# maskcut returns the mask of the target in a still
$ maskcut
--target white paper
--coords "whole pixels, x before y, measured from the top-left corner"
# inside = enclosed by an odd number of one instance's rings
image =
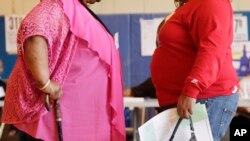
[[[140,19],[140,23],[141,37],[141,55],[144,56],[152,56],[153,53],[156,47],[156,41],[157,29],[159,25],[160,24],[164,17],[160,18],[156,18],[147,20],[145,19]]]
[[[0,98],[5,96],[5,92],[3,87],[1,85],[0,87]]]
[[[141,126],[140,126],[138,130],[139,130],[140,140],[143,141],[169,141],[169,139],[179,118],[177,114],[176,108],[171,108],[173,109],[166,110],[163,112],[157,115],[151,119]],[[205,105],[197,104],[196,104],[194,108],[194,115],[193,113],[192,118],[194,124],[195,136],[196,134],[197,141],[212,141],[212,135],[210,125],[207,116]],[[180,125],[175,135],[174,141],[184,141],[190,139],[191,135],[190,127],[189,124],[189,120],[183,120]],[[204,128],[209,128],[205,131]]]
[[[119,32],[116,32],[114,35],[115,45],[117,50],[120,46],[119,41]]]
[[[9,54],[17,54],[17,32],[21,23],[21,22],[24,17],[25,16],[9,15],[7,16],[5,16],[5,31],[6,47],[6,52]]]
[[[248,23],[247,16],[246,16],[235,14],[234,17],[234,23],[233,21],[234,27],[234,41],[247,41],[248,39]]]
[[[124,102],[143,102],[145,99],[142,97],[125,97],[123,98]]]

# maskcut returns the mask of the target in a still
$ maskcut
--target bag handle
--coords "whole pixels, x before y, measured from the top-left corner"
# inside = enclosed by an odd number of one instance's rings
[[[190,125],[191,135],[191,139],[190,137],[189,141],[197,141],[194,130],[193,122],[191,116],[189,116]],[[179,126],[182,120],[182,118],[179,118],[173,132],[169,140],[169,141],[173,141],[174,137]]]

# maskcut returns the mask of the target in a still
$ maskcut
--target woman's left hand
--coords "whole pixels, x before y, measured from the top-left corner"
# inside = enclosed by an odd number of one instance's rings
[[[50,99],[55,100],[61,99],[59,98],[61,97],[63,92],[62,91],[61,85],[57,82],[52,80],[50,80],[47,86],[43,89],[42,90],[40,89],[43,93],[48,95],[50,98]]]
[[[51,82],[49,86],[50,90],[49,94],[48,92],[50,98],[54,100],[56,100],[60,99],[60,96],[61,98],[63,91],[62,93],[62,89],[60,85],[60,84],[52,80],[51,81]]]
[[[185,119],[189,118],[189,116],[193,114],[193,108],[196,102],[196,99],[183,95],[180,95],[179,100],[178,98],[177,109],[178,115],[182,118],[187,118]]]

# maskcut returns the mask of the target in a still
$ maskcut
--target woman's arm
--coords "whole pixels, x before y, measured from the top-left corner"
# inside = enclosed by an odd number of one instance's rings
[[[59,99],[62,93],[60,85],[56,82],[54,81],[50,81],[50,76],[48,60],[48,45],[46,39],[40,36],[34,36],[27,39],[24,44],[24,60],[27,67],[34,79],[37,83],[38,87],[43,92],[47,94],[49,94],[52,99]]]
[[[39,36],[34,36],[27,39],[24,44],[24,59],[27,67],[31,73],[33,77],[37,83],[39,88],[43,87],[49,79],[49,75],[48,58],[48,46],[46,41],[43,37]]]

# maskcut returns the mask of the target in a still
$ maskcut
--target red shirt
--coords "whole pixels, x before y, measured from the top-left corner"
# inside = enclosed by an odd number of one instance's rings
[[[158,100],[161,106],[166,106],[177,103],[178,98],[180,94],[199,99],[208,98],[225,95],[231,95],[233,91],[237,90],[238,80],[234,67],[233,69],[232,60],[231,45],[233,38],[233,11],[229,0],[190,0],[185,5],[177,9],[174,14],[163,26],[159,34],[159,39],[160,43],[158,48],[155,51],[152,58],[151,69],[152,80],[156,88]]]

